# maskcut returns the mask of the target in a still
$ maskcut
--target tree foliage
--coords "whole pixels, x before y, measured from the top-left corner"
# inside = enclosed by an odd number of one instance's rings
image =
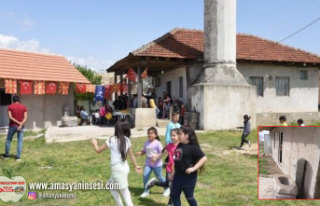
[[[101,83],[102,77],[96,72],[85,66],[83,66],[73,63],[74,67],[92,83],[90,84],[100,85]],[[94,99],[95,94],[91,93],[78,94],[74,93],[75,101],[83,101],[88,100],[90,101]],[[75,87],[75,85],[73,86]],[[75,88],[74,89],[75,92]]]

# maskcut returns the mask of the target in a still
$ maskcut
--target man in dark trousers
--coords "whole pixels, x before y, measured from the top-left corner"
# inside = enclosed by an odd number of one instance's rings
[[[8,116],[10,121],[9,126],[9,131],[8,131],[6,143],[5,148],[5,154],[1,156],[1,159],[8,159],[11,145],[11,143],[13,136],[17,133],[18,144],[17,149],[16,160],[19,161],[21,160],[21,154],[23,143],[23,141],[24,125],[27,119],[27,109],[25,105],[21,104],[18,96],[13,96],[13,104],[11,104],[8,108]]]

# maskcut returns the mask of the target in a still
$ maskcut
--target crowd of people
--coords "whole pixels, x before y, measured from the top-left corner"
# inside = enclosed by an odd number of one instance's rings
[[[115,126],[115,133],[113,137],[108,138],[104,144],[99,147],[96,139],[92,139],[92,143],[95,151],[99,153],[109,148],[111,153],[110,162],[111,176],[108,182],[113,183],[118,183],[120,186],[119,190],[112,190],[110,191],[115,201],[118,206],[123,206],[121,195],[127,206],[133,206],[132,200],[128,186],[129,167],[127,161],[127,155],[131,160],[138,175],[142,173],[142,167],[138,166],[136,162],[135,156],[146,156],[145,165],[143,169],[143,192],[139,197],[144,198],[150,195],[150,189],[155,186],[163,187],[164,191],[163,196],[169,197],[167,206],[181,206],[181,202],[180,197],[183,192],[190,206],[196,206],[197,202],[194,196],[195,185],[197,181],[198,171],[202,172],[207,158],[201,149],[198,139],[195,132],[192,128],[183,127],[177,122],[179,119],[179,113],[173,113],[172,120],[167,128],[165,143],[165,147],[162,145],[157,129],[153,127],[149,128],[147,134],[148,138],[139,152],[134,153],[132,149],[130,126],[126,120],[118,121]],[[166,179],[162,175],[162,170],[164,164],[166,171]],[[149,179],[152,171],[157,178]],[[161,159],[166,156],[165,164]]]
[[[179,120],[180,124],[184,125],[185,106],[183,102],[177,98],[173,97],[169,94],[165,92],[162,93],[162,97],[157,98],[156,91],[157,90],[149,88],[147,93],[142,95],[141,100],[142,104],[142,108],[154,108],[156,113],[156,117],[160,119],[169,119],[169,115],[170,108],[172,108],[172,112],[179,113],[180,118]],[[133,108],[137,108],[138,106],[138,95],[134,94],[131,103],[131,107]]]

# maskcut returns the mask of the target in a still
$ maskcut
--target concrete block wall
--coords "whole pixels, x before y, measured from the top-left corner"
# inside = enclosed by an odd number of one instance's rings
[[[271,126],[280,125],[279,121],[279,117],[283,115],[285,115],[287,119],[287,123],[295,122],[296,123],[298,119],[302,118],[304,121],[305,125],[308,125],[316,123],[320,121],[320,113],[318,112],[294,112],[290,113],[258,113],[256,114],[257,122],[257,126]]]

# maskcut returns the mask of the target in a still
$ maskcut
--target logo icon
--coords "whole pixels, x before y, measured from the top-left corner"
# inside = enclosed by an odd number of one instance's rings
[[[31,200],[35,200],[36,198],[36,192],[28,192],[28,199]]]
[[[16,194],[24,194],[25,191],[23,186],[19,186],[14,189],[14,190]]]
[[[2,171],[4,175],[0,175],[0,200],[4,201],[5,202],[13,201],[14,202],[18,202],[23,196],[26,191],[26,181],[23,177],[19,176],[13,176],[12,173],[12,169],[2,169]]]

